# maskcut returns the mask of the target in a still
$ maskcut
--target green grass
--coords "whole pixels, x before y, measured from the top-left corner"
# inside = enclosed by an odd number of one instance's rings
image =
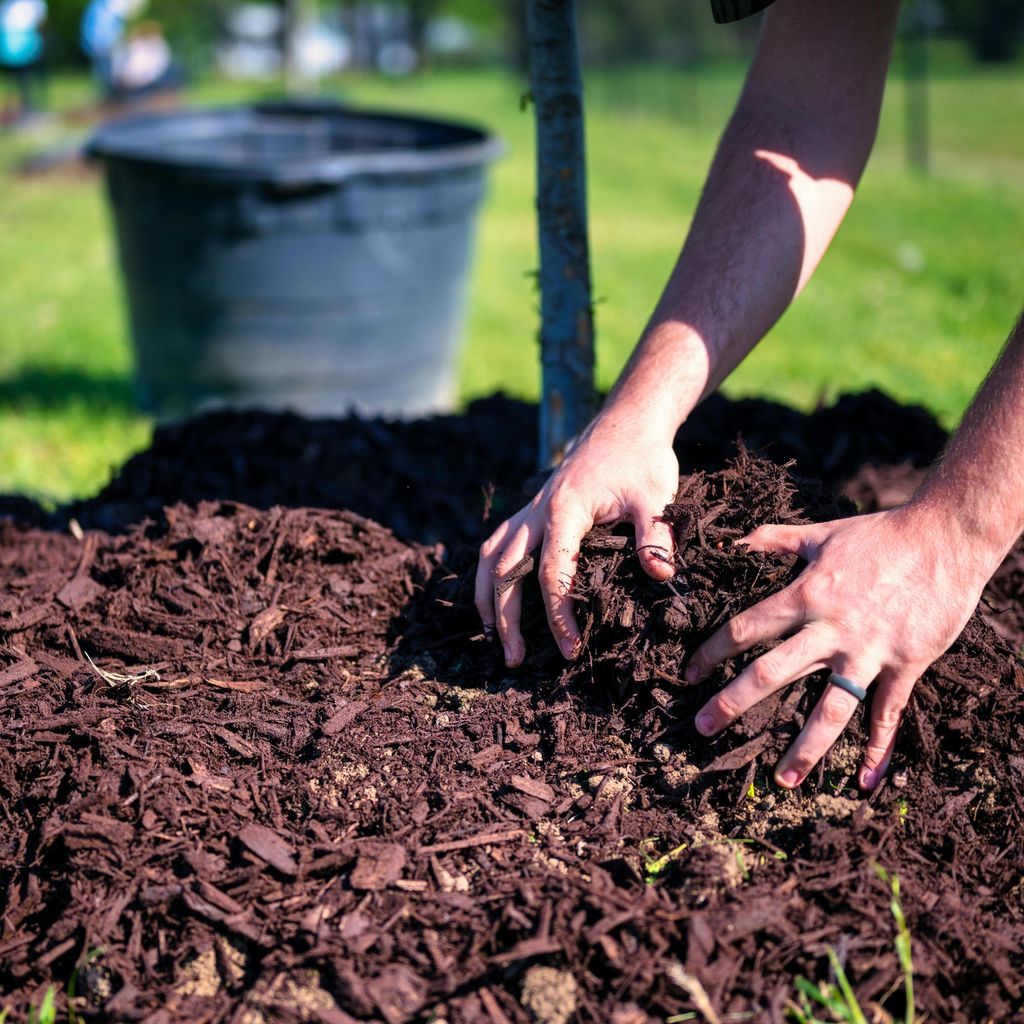
[[[38,1008],[34,1006],[29,1007],[27,1018],[27,1024],[55,1024],[57,1012],[56,1007],[56,987],[51,985],[47,989]],[[9,1011],[5,1010],[0,1018],[0,1024],[5,1020]]]
[[[827,950],[833,981],[814,982],[799,976],[795,982],[799,1001],[790,1001],[787,1007],[789,1018],[799,1024],[868,1024],[868,1020],[859,1003],[835,950],[831,947]],[[896,926],[894,943],[901,970],[901,978],[904,995],[904,1011],[903,1024],[915,1024],[916,1016],[913,979],[912,940],[902,906],[899,878],[876,863],[875,872],[888,889],[890,898],[889,908]],[[822,1010],[829,1016],[823,1019],[816,1016]]]
[[[731,395],[759,394],[807,407],[840,391],[875,386],[932,408],[947,426],[953,425],[997,352],[1024,298],[1024,265],[1018,255],[1024,231],[1024,137],[1010,115],[1024,86],[1024,67],[978,70],[952,52],[940,59],[932,85],[933,172],[926,180],[905,169],[902,144],[902,87],[898,77],[890,84],[876,153],[853,209],[816,278],[774,331],[725,386]],[[98,179],[58,177],[8,178],[0,192],[0,276],[4,297],[0,339],[0,492],[22,492],[51,501],[93,493],[130,453],[148,444],[152,423],[133,409],[130,352],[111,238]],[[609,386],[641,331],[684,237],[714,145],[742,79],[738,65],[718,65],[674,80],[641,72],[591,78],[588,126],[593,263],[597,304],[599,382]],[[521,83],[508,73],[489,71],[438,71],[403,83],[354,78],[331,86],[353,102],[471,117],[492,126],[507,142],[507,154],[494,168],[475,261],[461,391],[464,399],[501,389],[532,398],[538,393],[533,195],[532,113],[520,110]],[[0,174],[43,140],[14,136],[0,139]],[[88,83],[79,77],[56,82],[55,103],[66,110],[88,98]],[[241,99],[251,90],[212,81],[194,91],[199,102]],[[628,97],[658,90],[658,113],[638,113]]]

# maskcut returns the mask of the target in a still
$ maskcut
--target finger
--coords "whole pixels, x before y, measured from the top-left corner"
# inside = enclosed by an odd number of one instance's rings
[[[508,585],[503,585],[507,577],[537,545],[539,538],[539,528],[534,525],[533,517],[528,516],[511,535],[494,568],[492,575],[492,583],[496,630],[503,646],[507,666],[515,667],[521,664],[525,656],[526,648],[520,629],[522,601],[522,579]]]
[[[858,781],[862,789],[873,790],[883,778],[888,770],[896,740],[901,719],[917,679],[917,673],[882,672],[872,695],[868,744]]]
[[[631,511],[631,516],[635,529],[637,553],[642,567],[648,575],[659,580],[671,579],[675,573],[675,567],[672,560],[674,545],[671,527],[663,518],[663,505],[659,508],[647,508],[638,506]]]
[[[480,548],[474,586],[474,602],[486,633],[494,630],[496,616],[494,606],[494,567],[501,555],[504,542],[512,530],[517,528],[521,517],[517,515],[501,524],[482,544]]]
[[[772,639],[793,631],[804,624],[803,609],[791,585],[735,616],[707,640],[693,655],[684,677],[688,683],[696,683],[703,679],[718,665],[727,659],[748,650],[760,641]]]
[[[714,735],[771,693],[825,666],[833,651],[826,635],[812,626],[804,629],[751,663],[727,686],[708,701],[696,716],[695,723],[698,731],[707,736]]]
[[[540,583],[550,629],[564,657],[573,659],[579,653],[580,633],[575,619],[571,589],[576,571],[581,541],[593,524],[586,517],[572,512],[558,513],[553,509],[544,540],[539,569]]]
[[[745,545],[749,550],[777,554],[794,554],[808,560],[823,540],[824,536],[823,524],[798,525],[766,524],[759,527],[736,543]]]
[[[860,702],[855,696],[830,683],[815,706],[797,738],[775,768],[775,782],[784,788],[793,788],[801,783],[814,766],[821,760],[846,728]],[[832,663],[834,670],[867,689],[880,670],[880,663],[868,661],[857,662],[844,660]]]

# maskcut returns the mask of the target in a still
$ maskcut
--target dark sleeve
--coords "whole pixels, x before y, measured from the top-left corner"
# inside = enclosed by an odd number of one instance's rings
[[[775,0],[711,0],[712,11],[715,21],[719,23],[725,23],[740,20],[767,8]]]

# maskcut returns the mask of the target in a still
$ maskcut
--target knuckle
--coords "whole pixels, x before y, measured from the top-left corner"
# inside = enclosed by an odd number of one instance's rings
[[[751,677],[755,684],[764,689],[774,689],[783,683],[784,679],[781,667],[776,660],[766,655],[755,661],[751,667]]]
[[[796,613],[805,621],[828,618],[827,612],[832,603],[833,598],[832,583],[815,572],[789,588],[792,592],[790,596]]]
[[[897,729],[902,718],[902,708],[891,704],[884,704],[872,713],[872,721],[876,728],[885,733],[889,733]]]
[[[739,717],[743,710],[732,694],[726,690],[718,694],[715,702],[719,717],[724,720],[731,721]]]
[[[801,613],[809,618],[821,605],[823,600],[826,596],[826,588],[820,577],[815,573],[801,579],[799,583],[792,588],[794,599],[798,602]]]
[[[559,568],[556,560],[549,555],[542,558],[538,570],[538,577],[542,585],[548,588],[558,583],[560,575]]]
[[[884,758],[888,751],[887,745],[878,743],[869,743],[866,748],[865,753],[865,762],[869,767],[873,767],[880,763]]]
[[[561,519],[567,508],[571,503],[571,496],[563,485],[553,490],[548,498],[547,506],[548,518],[554,520]]]
[[[539,577],[546,600],[557,602],[569,594],[572,584],[572,578],[559,571],[556,565],[541,572]]]
[[[836,572],[823,568],[819,568],[808,577],[804,589],[804,596],[808,604],[819,610],[826,608],[833,604],[837,593],[840,593],[840,579]]]
[[[823,722],[831,727],[840,729],[846,726],[852,714],[850,699],[843,693],[829,692],[824,695],[820,702],[820,714]]]
[[[497,579],[502,579],[513,569],[515,564],[511,559],[506,556],[502,556],[495,564],[491,574]]]
[[[788,587],[780,593],[780,598],[794,615],[802,622],[808,621],[811,617],[812,603],[807,594],[806,585],[798,582]]]
[[[750,631],[747,620],[743,615],[732,618],[726,628],[726,636],[733,645],[741,646],[746,643],[750,635]]]

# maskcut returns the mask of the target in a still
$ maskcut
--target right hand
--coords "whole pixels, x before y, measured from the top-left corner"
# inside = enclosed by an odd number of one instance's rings
[[[475,603],[487,633],[496,632],[502,643],[507,667],[520,666],[527,650],[521,632],[522,580],[499,592],[499,584],[524,557],[541,547],[538,573],[550,629],[565,659],[573,659],[579,654],[581,641],[570,595],[582,540],[593,526],[629,519],[635,526],[637,552],[643,569],[656,580],[667,580],[674,576],[672,531],[662,518],[665,506],[674,500],[680,475],[670,438],[646,428],[641,417],[621,416],[605,411],[588,427],[534,499],[504,523],[481,545],[475,583]]]

